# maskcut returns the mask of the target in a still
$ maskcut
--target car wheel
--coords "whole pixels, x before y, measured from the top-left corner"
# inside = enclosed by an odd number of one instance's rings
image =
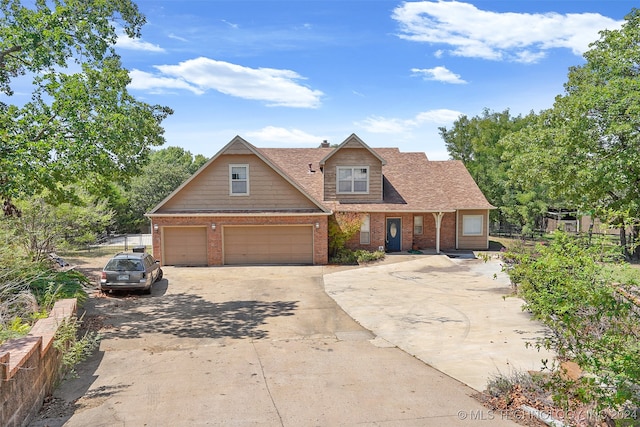
[[[163,273],[162,269],[159,269],[158,276],[157,275],[155,282],[160,281],[163,277]]]

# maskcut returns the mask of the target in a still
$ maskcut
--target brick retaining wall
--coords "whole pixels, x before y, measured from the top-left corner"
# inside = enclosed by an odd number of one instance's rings
[[[77,303],[76,299],[64,299],[56,302],[48,318],[38,320],[26,337],[10,340],[0,346],[0,426],[25,426],[36,416],[42,405],[45,397],[50,394],[60,378],[61,369],[61,353],[53,347],[53,339],[60,323],[76,315]]]

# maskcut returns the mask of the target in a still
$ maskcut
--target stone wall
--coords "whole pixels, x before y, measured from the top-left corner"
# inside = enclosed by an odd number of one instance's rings
[[[53,347],[54,336],[59,326],[63,321],[76,315],[77,303],[75,299],[67,299],[56,302],[48,318],[38,320],[26,337],[10,340],[0,346],[0,426],[26,426],[37,414],[43,403],[44,398],[51,393],[60,378],[61,370],[61,353]]]

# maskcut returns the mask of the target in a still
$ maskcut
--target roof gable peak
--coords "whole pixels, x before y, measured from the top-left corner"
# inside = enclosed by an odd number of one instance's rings
[[[367,150],[380,161],[383,166],[386,165],[386,161],[375,151],[370,147],[354,133],[353,133],[348,137],[339,145],[320,161],[319,165],[323,166],[329,158],[349,144],[355,143],[361,146]]]

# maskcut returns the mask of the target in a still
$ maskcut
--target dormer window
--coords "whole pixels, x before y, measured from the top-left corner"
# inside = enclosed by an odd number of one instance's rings
[[[245,164],[246,165],[234,164],[230,164],[229,167],[230,189],[230,195],[249,195],[249,171],[248,173],[249,166]]]
[[[368,194],[369,190],[369,167],[367,166],[350,167],[338,166],[337,169],[337,194]]]

